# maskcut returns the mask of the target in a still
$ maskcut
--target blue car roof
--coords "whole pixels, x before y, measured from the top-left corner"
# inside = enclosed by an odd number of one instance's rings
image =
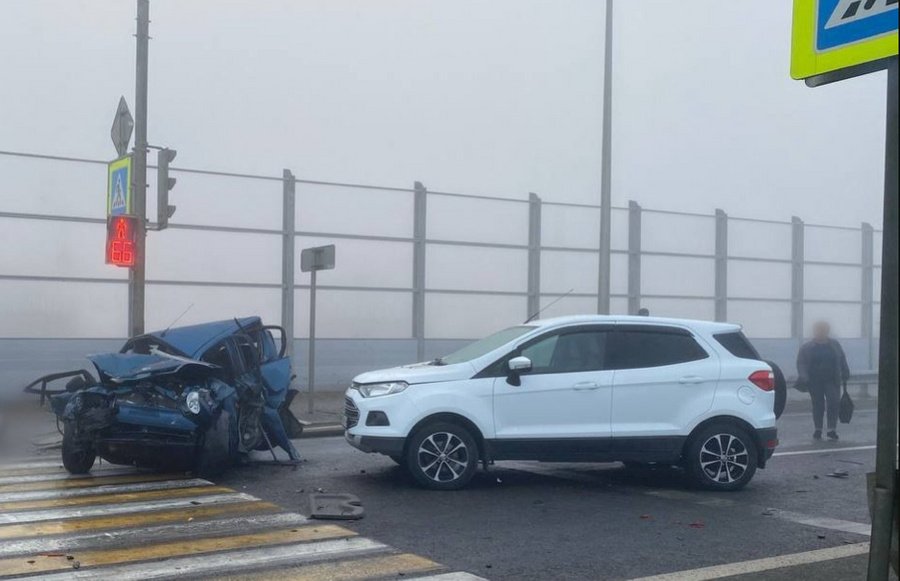
[[[206,350],[222,339],[240,331],[235,319],[231,319],[194,325],[171,328],[166,331],[157,331],[146,334],[157,338],[188,356],[195,359],[200,357]],[[236,319],[244,329],[261,325],[261,319],[257,316]]]

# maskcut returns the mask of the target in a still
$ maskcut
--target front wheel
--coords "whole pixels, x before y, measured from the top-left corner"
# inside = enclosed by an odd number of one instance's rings
[[[85,474],[89,472],[93,465],[96,459],[96,454],[90,442],[80,441],[77,440],[75,427],[71,421],[67,421],[64,425],[62,445],[62,462],[67,471],[72,474]]]
[[[753,477],[757,468],[758,456],[757,448],[750,434],[740,427],[726,423],[713,425],[703,429],[693,438],[686,452],[686,468],[696,484],[703,488],[719,491],[731,491],[743,488]]]
[[[470,481],[478,467],[479,453],[475,440],[465,428],[451,423],[436,423],[424,427],[412,436],[406,454],[406,466],[413,477],[423,487],[436,490],[456,490],[462,488]]]

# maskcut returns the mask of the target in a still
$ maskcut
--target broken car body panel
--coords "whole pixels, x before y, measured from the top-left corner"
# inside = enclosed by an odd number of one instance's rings
[[[255,316],[148,333],[128,340],[119,352],[89,356],[100,378],[96,380],[82,371],[61,391],[48,391],[43,377],[30,385],[42,384],[42,393],[52,393],[51,406],[64,427],[63,460],[70,470],[92,464],[94,454],[116,464],[133,464],[162,469],[219,469],[235,462],[241,452],[280,446],[295,460],[299,459],[288,435],[296,437],[303,428],[287,408],[296,392],[289,389],[292,377],[290,360],[284,356],[284,334],[280,352],[270,330]]]

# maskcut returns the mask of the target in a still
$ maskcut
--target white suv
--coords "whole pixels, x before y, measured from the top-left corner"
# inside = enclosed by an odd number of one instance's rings
[[[447,490],[465,487],[482,461],[515,460],[681,464],[696,483],[717,491],[743,488],[771,456],[777,442],[775,403],[775,374],[744,336],[739,325],[645,317],[579,316],[544,320],[505,329],[435,361],[360,374],[347,391],[343,419],[347,440],[359,450],[386,454],[408,469],[418,482],[428,488]]]

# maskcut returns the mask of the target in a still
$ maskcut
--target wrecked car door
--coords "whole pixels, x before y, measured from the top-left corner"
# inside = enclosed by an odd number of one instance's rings
[[[241,444],[243,449],[251,449],[262,450],[276,446],[281,447],[294,460],[299,458],[291,442],[280,413],[286,400],[287,388],[290,381],[290,361],[282,357],[262,364],[261,338],[254,342],[251,334],[246,333],[233,336],[231,342],[236,367],[235,386],[247,396],[241,399]],[[263,374],[263,367],[267,368],[267,373]],[[270,382],[267,376],[274,378]]]

